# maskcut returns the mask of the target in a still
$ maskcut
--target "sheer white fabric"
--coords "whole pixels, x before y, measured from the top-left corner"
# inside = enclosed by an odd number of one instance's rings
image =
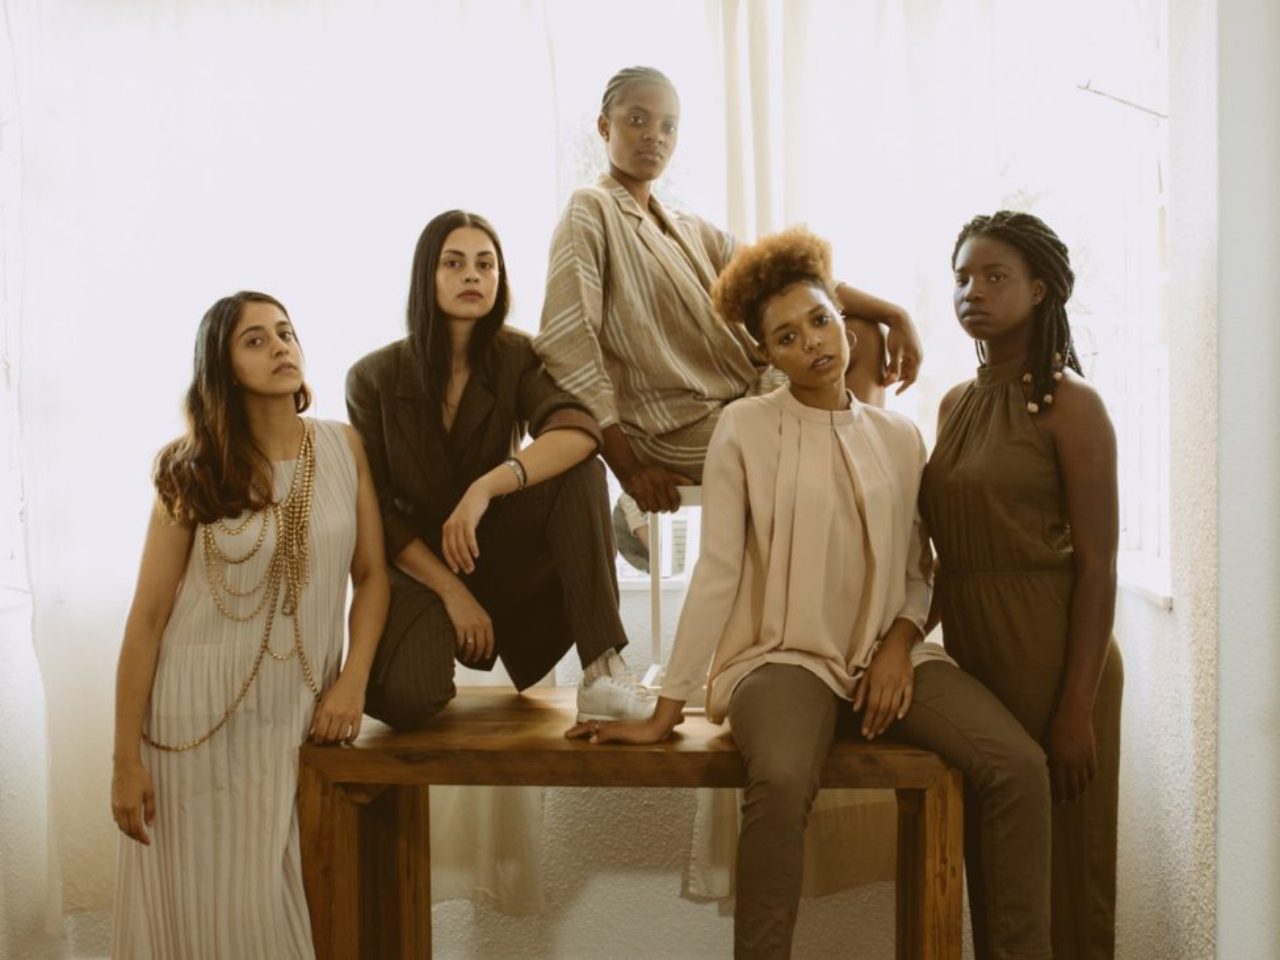
[[[296,4],[267,0],[214,4],[186,0],[8,1],[0,51],[0,299],[4,320],[0,550],[24,538],[46,715],[36,706],[16,720],[23,744],[49,736],[49,855],[40,858],[66,917],[102,916],[111,900],[115,837],[107,813],[114,663],[151,501],[148,471],[155,449],[178,432],[196,322],[215,298],[242,287],[263,288],[287,303],[301,333],[319,417],[343,418],[342,378],[351,360],[400,335],[413,243],[428,217],[451,206],[476,209],[497,224],[507,255],[519,327],[537,325],[550,233],[570,189],[593,180],[604,160],[593,125],[605,79],[622,65],[651,63],[669,72],[682,94],[681,142],[659,192],[744,238],[800,220],[835,240],[839,276],[908,307],[930,346],[923,380],[894,405],[915,416],[929,436],[941,391],[972,370],[972,349],[951,318],[948,257],[957,228],[974,213],[1016,203],[1042,215],[1068,239],[1080,269],[1078,320],[1108,331],[1147,301],[1154,274],[1126,273],[1143,230],[1154,230],[1158,169],[1150,158],[1163,121],[1092,90],[1161,110],[1159,2],[1057,4],[1003,0],[824,2],[820,0],[656,0],[643,4],[542,0]],[[476,875],[454,889],[508,889]],[[535,831],[539,814],[531,802],[516,819]]]

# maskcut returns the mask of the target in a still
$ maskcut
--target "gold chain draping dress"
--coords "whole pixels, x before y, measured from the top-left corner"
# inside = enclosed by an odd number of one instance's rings
[[[141,759],[155,781],[156,809],[149,847],[121,838],[118,863],[113,956],[122,960],[260,960],[289,960],[314,956],[302,880],[296,802],[298,754],[316,706],[296,654],[283,662],[267,655],[245,699],[226,725],[206,742],[183,752],[163,752],[143,743]],[[201,736],[219,720],[249,674],[263,635],[265,611],[243,623],[220,614],[208,585],[198,528],[187,568],[162,639],[146,724],[147,733],[160,744],[183,744]],[[304,649],[322,691],[332,683],[340,663],[347,582],[355,543],[357,474],[353,455],[341,424],[311,421],[315,434],[315,480],[310,513],[310,576],[297,604]],[[276,532],[272,523],[257,554],[244,564],[226,566],[227,583],[243,591],[261,580],[274,550]],[[213,525],[222,552],[238,558],[254,544],[260,518],[252,518],[239,537]],[[283,656],[292,646],[292,624],[276,610],[270,648]],[[274,463],[275,498],[287,495],[296,462]],[[252,610],[255,597],[230,607],[233,612]],[[233,530],[243,517],[225,523]]]
[[[1037,741],[1044,745],[1066,661],[1070,605],[1074,582],[1073,547],[1055,448],[1027,410],[1020,379],[1027,362],[1021,358],[996,366],[982,366],[942,427],[922,481],[921,508],[942,566],[936,584],[946,649],[962,667],[993,691]],[[1052,841],[1052,937],[1055,957],[1065,960],[1093,960],[1114,955],[1116,843],[1122,668],[1118,647],[1111,641],[1092,716],[1098,756],[1098,775],[1079,801],[1054,804]],[[966,844],[975,843],[974,830],[966,831]]]

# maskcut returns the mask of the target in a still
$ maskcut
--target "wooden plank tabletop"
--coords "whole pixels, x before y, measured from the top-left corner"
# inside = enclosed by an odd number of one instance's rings
[[[575,718],[575,688],[533,688],[519,694],[506,688],[460,688],[456,699],[422,731],[399,733],[369,719],[356,743],[345,747],[304,745],[300,762],[335,784],[455,784],[649,787],[742,786],[744,779],[743,763],[726,728],[711,723],[701,716],[689,716],[667,742],[650,745],[596,745],[563,737]],[[935,783],[947,771],[941,760],[930,752],[882,741],[871,744],[837,740],[824,768],[822,786],[923,789]]]

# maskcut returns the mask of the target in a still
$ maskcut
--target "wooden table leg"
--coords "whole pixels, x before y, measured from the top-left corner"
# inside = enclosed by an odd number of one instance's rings
[[[959,960],[961,955],[963,883],[963,799],[961,774],[949,770],[926,790],[897,790],[899,808],[896,940],[898,960]]]
[[[923,792],[918,790],[901,790],[896,790],[898,814],[896,893],[896,960],[915,960],[921,956],[920,936],[922,932],[920,920],[921,885],[924,877],[922,867],[922,828]]]
[[[396,848],[394,857],[399,914],[399,960],[413,960],[430,957],[432,952],[431,917],[429,788],[403,786],[396,791]]]
[[[342,960],[359,957],[360,896],[362,888],[359,854],[359,810],[341,787],[330,782],[312,768],[302,765],[299,772],[299,822],[304,882],[318,960]]]

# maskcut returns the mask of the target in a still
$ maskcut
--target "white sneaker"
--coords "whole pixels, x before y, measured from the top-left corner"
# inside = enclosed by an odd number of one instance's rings
[[[652,716],[656,703],[656,695],[641,686],[628,671],[620,674],[603,675],[591,680],[583,679],[577,690],[577,722],[597,720],[625,720],[632,721],[647,720]]]

